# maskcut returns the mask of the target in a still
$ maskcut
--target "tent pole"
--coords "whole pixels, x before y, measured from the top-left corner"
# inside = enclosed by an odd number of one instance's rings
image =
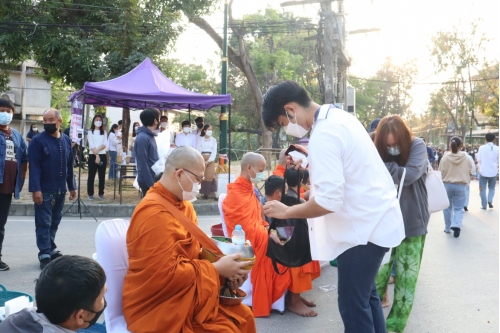
[[[190,124],[191,122],[191,104],[188,104],[188,111],[189,119],[188,117]]]
[[[230,154],[231,148],[231,129],[230,131],[231,125],[231,105],[228,105],[228,123],[229,125],[227,129],[228,135],[228,178],[228,185],[231,181],[230,179],[231,171],[231,158]]]

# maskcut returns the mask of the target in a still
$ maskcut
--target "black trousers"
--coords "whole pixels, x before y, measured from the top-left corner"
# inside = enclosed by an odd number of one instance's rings
[[[2,256],[2,245],[4,240],[5,232],[5,227],[9,213],[10,208],[12,200],[12,194],[0,194],[0,260]]]
[[[386,333],[386,329],[385,320],[379,296],[376,289],[375,280],[383,258],[388,249],[371,243],[366,245],[359,245],[349,249],[337,257],[338,273],[338,301],[339,309],[345,328],[345,333]]]
[[[87,191],[89,196],[94,196],[94,184],[96,173],[98,174],[98,178],[99,196],[104,195],[105,181],[107,162],[107,154],[99,154],[100,159],[102,163],[99,165],[95,163],[96,157],[94,154],[90,154],[88,164],[88,170]]]

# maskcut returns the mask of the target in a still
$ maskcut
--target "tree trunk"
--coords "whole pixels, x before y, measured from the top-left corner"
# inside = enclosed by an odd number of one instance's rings
[[[128,147],[129,132],[130,124],[130,109],[128,108],[123,108],[122,111],[122,143],[123,151],[127,153]]]

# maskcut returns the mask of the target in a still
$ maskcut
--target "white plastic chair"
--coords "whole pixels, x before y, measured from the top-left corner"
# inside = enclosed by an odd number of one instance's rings
[[[96,231],[95,241],[97,254],[97,260],[104,270],[107,278],[107,291],[105,295],[107,306],[104,312],[105,317],[106,331],[109,333],[130,333],[127,329],[127,325],[124,318],[122,307],[122,296],[124,280],[128,267],[128,254],[126,244],[126,236],[129,225],[129,221],[121,219],[114,219],[102,222],[98,227]]]
[[[252,306],[252,298],[253,290],[251,280],[251,271],[248,275],[248,278],[241,287],[240,289],[244,291],[247,295],[247,296],[242,303],[250,307]],[[228,234],[223,212],[222,207],[223,202],[226,197],[226,194],[220,194],[218,202],[218,206],[220,214],[220,218],[222,225],[223,232],[225,237],[231,237]],[[275,310],[283,314],[285,309],[285,300],[286,292],[282,297],[272,304],[272,310]]]

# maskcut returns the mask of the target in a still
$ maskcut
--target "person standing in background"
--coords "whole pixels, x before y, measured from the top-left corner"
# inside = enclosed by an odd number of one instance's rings
[[[472,165],[472,173],[474,176],[470,178],[469,182],[466,188],[466,192],[465,195],[466,195],[464,207],[464,211],[468,211],[469,200],[470,192],[470,183],[473,179],[475,177],[476,171],[476,166],[474,160],[470,154],[466,152],[465,151],[465,146],[464,148],[463,146],[462,151],[466,153],[466,154],[470,161]],[[469,152],[473,151],[471,150],[469,150]]]
[[[195,136],[199,137],[202,135],[200,135],[204,128],[205,127],[204,120],[202,117],[198,117],[195,119],[195,123],[197,128],[193,133]]]
[[[93,119],[92,124],[87,136],[90,153],[89,152],[88,167],[88,171],[87,190],[90,201],[94,200],[94,184],[96,173],[98,173],[98,190],[99,197],[102,201],[104,198],[105,178],[107,163],[107,157],[106,153],[107,143],[107,136],[103,124],[103,119],[101,115],[95,115]]]
[[[461,138],[457,137],[453,137],[450,142],[451,152],[444,155],[439,166],[439,170],[442,174],[442,178],[450,203],[449,207],[443,211],[445,223],[445,233],[449,233],[453,230],[455,238],[459,238],[463,220],[465,200],[466,187],[469,183],[472,173],[472,164],[464,152],[461,152],[462,144]]]
[[[35,135],[39,134],[38,128],[36,124],[31,124],[30,129],[26,137],[26,141],[29,143],[33,138]]]
[[[160,113],[158,109],[154,108],[146,108],[140,115],[140,119],[143,125],[136,130],[137,135],[135,140],[134,149],[136,158],[137,172],[138,175],[137,180],[143,196],[145,196],[150,188],[155,184],[155,173],[151,168],[159,159],[157,146],[155,138],[156,134],[153,132],[160,126]]]
[[[215,193],[217,192],[216,169],[216,165],[214,162],[216,158],[217,152],[217,143],[216,139],[212,135],[212,126],[207,124],[202,128],[198,142],[197,150],[201,153],[205,161],[205,170],[203,182],[201,184],[200,194],[202,194],[204,199],[208,199],[209,195],[214,194],[216,201],[217,199]]]
[[[67,190],[70,190],[69,201],[77,197],[71,149],[71,139],[59,131],[62,121],[61,113],[56,109],[48,109],[43,113],[44,132],[34,137],[31,142],[28,149],[29,167],[29,190],[32,194],[34,203],[37,246],[39,250],[38,256],[41,270],[53,260],[62,256],[55,243],[56,233],[61,220]]]
[[[495,134],[493,133],[489,133],[485,135],[486,144],[480,147],[476,156],[477,161],[478,161],[480,177],[479,176],[480,184],[480,193],[482,209],[486,210],[486,204],[488,202],[489,208],[493,208],[492,202],[494,197],[496,181],[497,179],[499,163],[499,147],[494,144]],[[486,196],[486,187],[488,187],[488,196]]]
[[[188,146],[193,148],[196,149],[197,147],[197,140],[196,136],[192,133],[191,128],[191,123],[187,120],[182,122],[182,132],[178,134],[177,135],[175,139],[175,145],[178,147]]]
[[[108,180],[114,179],[116,175],[116,171],[117,155],[121,145],[121,140],[117,138],[118,124],[113,124],[110,130],[108,137],[108,153],[110,157],[110,165],[108,175]]]
[[[12,120],[15,110],[15,106],[10,100],[0,99],[0,271],[5,271],[9,269],[8,265],[2,261],[2,246],[5,234],[5,227],[11,205],[13,193],[16,199],[20,198],[20,192],[23,186],[28,165],[27,148],[21,134],[9,126]]]
[[[133,126],[132,127],[132,134],[131,143],[129,147],[130,153],[132,155],[130,156],[135,158],[135,153],[134,148],[135,140],[137,135],[137,131],[141,125],[140,124],[139,122],[134,122]]]

